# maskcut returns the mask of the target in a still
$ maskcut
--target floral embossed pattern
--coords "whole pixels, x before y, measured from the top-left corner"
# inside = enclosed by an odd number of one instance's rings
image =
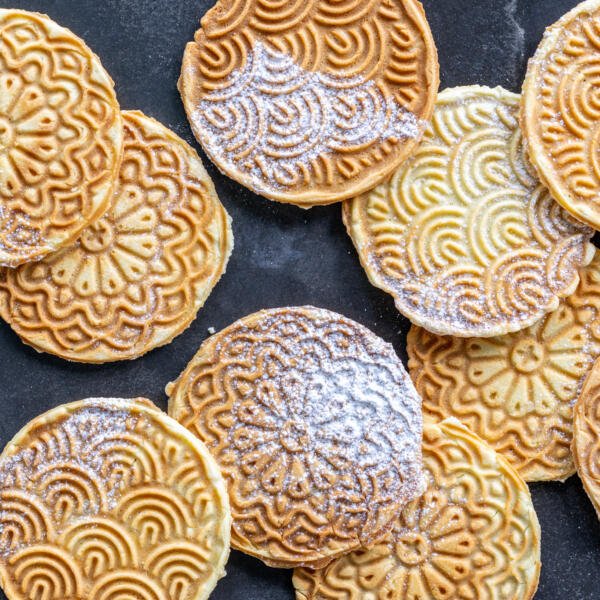
[[[0,457],[0,580],[9,600],[110,600],[120,598],[143,600],[206,600],[222,575],[229,552],[230,519],[226,488],[215,463],[203,444],[146,400],[93,399],[62,406],[34,420],[20,432]]]
[[[194,42],[187,44],[179,87],[194,134],[212,160],[231,177],[266,197],[307,207],[342,200],[375,186],[409,155],[421,137],[432,111],[439,82],[437,53],[422,7],[417,0],[220,0],[204,17]]]
[[[337,560],[321,571],[295,570],[294,581],[297,600],[331,600],[341,598],[349,600],[490,600],[530,600],[537,589],[540,566],[540,529],[527,486],[506,462],[456,421],[450,420],[437,425],[427,424],[424,428],[423,458],[428,480],[426,492],[403,509],[386,539],[372,548],[355,552]]]
[[[600,154],[600,101],[598,97],[600,82],[600,0],[590,0],[580,4],[546,31],[544,38],[529,66],[523,89],[522,121],[524,133],[529,143],[530,156],[542,179],[560,204],[578,218],[596,228],[600,229],[600,172],[598,158]]]
[[[40,258],[74,241],[84,228],[104,213],[109,207],[122,150],[122,121],[111,78],[104,70],[99,60],[81,40],[43,15],[21,11],[0,9],[0,265],[12,267]]]
[[[229,217],[220,203],[213,186],[196,153],[186,144],[163,126],[139,113],[125,112],[125,151],[116,195],[110,212],[86,230],[76,244],[40,262],[0,273],[0,312],[25,342],[40,350],[78,361],[101,362],[134,358],[171,340],[188,326],[225,269],[232,245]]]
[[[170,398],[169,413],[205,441],[219,464],[228,483],[233,515],[232,545],[274,566],[323,565],[339,555],[381,538],[399,508],[421,492],[421,403],[409,378],[391,346],[360,325],[329,311],[305,307],[262,311],[239,321],[206,341],[178,381],[166,388]]]
[[[588,495],[592,502],[600,519],[600,363],[597,361],[586,379],[578,401],[575,406],[574,417],[573,453],[578,474]]]
[[[432,123],[415,155],[399,168],[391,180],[344,206],[344,220],[371,282],[394,295],[397,308],[414,323],[436,333],[468,337],[489,337],[523,329],[558,307],[559,299],[574,292],[578,282],[577,267],[590,263],[593,253],[590,229],[575,221],[557,205],[535,177],[525,156],[517,120],[519,97],[500,88],[492,89],[474,86],[447,90],[440,95]]]
[[[562,302],[560,307],[536,324],[518,333],[483,339],[462,339],[438,336],[418,327],[413,327],[408,335],[409,370],[416,387],[422,397],[425,416],[437,420],[456,417],[508,459],[526,481],[563,480],[575,472],[570,446],[573,435],[573,406],[578,397],[585,378],[600,353],[600,254],[597,253],[591,264],[580,270],[581,279],[577,291]]]

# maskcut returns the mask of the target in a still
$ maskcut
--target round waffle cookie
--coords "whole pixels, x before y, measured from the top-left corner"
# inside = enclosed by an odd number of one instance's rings
[[[574,216],[600,230],[600,145],[600,108],[596,91],[600,85],[600,0],[591,0],[580,4],[547,30],[534,58],[530,61],[524,85],[521,119],[531,159],[555,199]]]
[[[422,7],[416,0],[221,0],[203,17],[200,29],[185,51],[179,88],[194,134],[210,158],[228,176],[270,199],[307,207],[344,200],[371,188],[390,174],[414,150],[430,118],[440,82],[436,48]]]
[[[344,220],[371,282],[394,296],[397,308],[414,323],[436,333],[467,337],[489,337],[523,329],[558,307],[559,299],[574,292],[578,282],[577,268],[590,262],[594,249],[588,242],[592,232],[558,207],[533,174],[525,156],[517,120],[519,97],[504,90],[473,86],[446,90],[440,95],[432,123],[419,149],[386,183],[344,205]]]
[[[83,229],[102,215],[109,207],[121,157],[123,137],[122,119],[112,80],[103,68],[97,56],[74,34],[43,15],[15,10],[0,9],[0,265],[12,267],[38,259],[75,241]]]
[[[137,112],[125,112],[125,149],[116,194],[109,212],[84,232],[76,244],[35,264],[25,265],[17,269],[0,271],[0,314],[28,345],[70,360],[96,363],[135,358],[156,347],[167,343],[189,326],[225,269],[233,243],[229,217],[218,199],[213,184],[194,150],[161,124]]]
[[[226,489],[218,468],[205,446],[186,430],[146,400],[89,399],[59,407],[33,420],[17,435],[0,456],[0,583],[9,600],[104,600],[113,599],[166,600],[205,600],[223,575],[228,554],[231,522]]]
[[[376,541],[385,534],[398,510],[421,492],[421,401],[393,348],[364,327],[337,314],[310,307],[266,310],[246,317],[207,340],[177,382],[168,386],[169,413],[207,443],[227,480],[233,516],[232,546],[275,566],[323,566],[337,556]]]
[[[483,339],[463,339],[439,336],[418,327],[411,328],[408,338],[409,371],[423,402],[424,415],[435,421],[455,416],[504,456],[526,481],[564,480],[575,472],[570,446],[573,436],[573,406],[578,397],[585,378],[600,353],[600,251],[591,264],[580,270],[580,283],[575,293],[561,302],[561,306],[534,325],[518,333]]]
[[[293,576],[297,600],[326,600],[342,598],[350,600],[475,600],[530,600],[536,591],[540,569],[540,528],[527,486],[507,462],[456,421],[448,420],[438,425],[428,424],[424,427],[423,459],[428,481],[426,493],[403,509],[386,539],[369,549],[361,550],[340,558],[321,571],[298,569]]]
[[[586,379],[578,401],[575,406],[574,413],[574,426],[573,453],[578,474],[589,497],[600,519],[600,361],[597,361]]]

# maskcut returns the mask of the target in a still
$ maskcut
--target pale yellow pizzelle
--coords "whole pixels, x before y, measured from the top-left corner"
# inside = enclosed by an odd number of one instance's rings
[[[425,417],[438,421],[454,416],[505,457],[526,481],[564,480],[575,472],[571,448],[573,437],[573,407],[580,395],[583,382],[600,354],[600,253],[596,252],[594,260],[586,267],[580,268],[580,283],[575,293],[561,301],[561,306],[534,325],[519,332],[491,338],[456,338],[432,334],[419,327],[412,327],[408,336],[409,372],[422,399]]]
[[[60,406],[29,422],[6,447],[0,457],[0,585],[9,600],[106,600],[116,598],[143,600],[206,600],[221,577],[228,557],[231,519],[225,483],[207,448],[189,432],[145,399],[130,400],[95,398]]]
[[[139,112],[124,112],[124,155],[111,209],[96,223],[85,230],[75,244],[38,262],[12,270],[0,270],[0,314],[24,341],[39,351],[48,352],[69,360],[97,363],[136,358],[154,348],[167,344],[189,326],[224,272],[233,246],[230,218],[219,200],[213,184],[196,152],[186,143],[163,125]]]
[[[465,337],[489,337],[521,330],[557,308],[560,298],[574,293],[578,282],[578,267],[590,263],[594,250],[589,241],[593,231],[574,219],[554,202],[535,174],[525,155],[518,121],[519,97],[503,89],[471,86],[445,90],[439,96],[431,125],[413,156],[397,169],[392,178],[371,191],[343,205],[343,218],[370,281],[393,296],[398,310],[416,324],[438,334]]]
[[[600,151],[600,108],[596,91],[600,85],[600,0],[588,0],[578,5],[547,30],[534,56],[530,61],[523,87],[521,122],[528,145],[530,157],[540,176],[556,200],[573,215],[596,229],[600,229],[600,163],[598,158]]]
[[[579,400],[575,406],[574,418],[573,454],[578,474],[584,487],[600,519],[600,362],[597,361],[588,376],[583,387]]]
[[[413,151],[422,135],[432,111],[439,84],[439,66],[434,41],[421,2],[415,0],[220,0],[203,16],[200,28],[185,50],[179,88],[193,132],[210,158],[225,174],[265,197],[306,207],[345,200],[378,184]]]
[[[424,494],[406,506],[398,516],[388,537],[379,544],[341,557],[322,570],[299,569],[294,572],[294,584],[297,600],[452,600],[531,600],[537,588],[541,566],[540,549],[540,528],[527,485],[504,459],[456,420],[449,420],[424,426],[423,455],[428,484]]]
[[[109,208],[122,154],[123,124],[113,82],[98,58],[79,38],[44,15],[12,9],[0,9],[0,266],[14,267],[43,257],[75,241],[83,229],[95,221]]]
[[[206,443],[217,461],[228,484],[233,519],[232,546],[276,567],[323,566],[338,556],[381,539],[400,508],[419,494],[422,488],[421,447],[421,402],[394,349],[366,328],[338,314],[308,306],[264,310],[244,318],[206,340],[178,380],[167,387],[170,414]]]

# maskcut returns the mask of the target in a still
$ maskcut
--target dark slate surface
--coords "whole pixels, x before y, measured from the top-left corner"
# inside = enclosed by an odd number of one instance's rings
[[[147,396],[166,408],[165,384],[176,377],[208,334],[207,327],[220,328],[260,308],[308,303],[338,311],[368,326],[395,346],[403,360],[408,322],[397,314],[390,298],[369,285],[342,226],[338,206],[305,211],[265,201],[220,175],[212,165],[206,164],[233,219],[236,247],[227,272],[192,327],[172,344],[134,362],[102,366],[75,365],[38,353],[22,345],[7,325],[0,323],[0,387],[1,391],[0,448],[32,417],[61,403],[90,396]],[[115,80],[123,109],[140,109],[169,126],[189,142],[195,144],[175,88],[184,45],[192,37],[201,14],[212,4],[212,0],[14,0],[12,7],[45,12],[81,36],[98,53]],[[467,84],[501,85],[519,92],[527,57],[533,53],[544,28],[577,3],[573,0],[423,0],[439,47],[443,87]],[[600,526],[576,476],[564,484],[533,485],[533,493],[543,532],[543,572],[537,600],[600,598]],[[268,569],[255,560],[233,552],[227,575],[213,596],[214,600],[293,600],[289,572]]]

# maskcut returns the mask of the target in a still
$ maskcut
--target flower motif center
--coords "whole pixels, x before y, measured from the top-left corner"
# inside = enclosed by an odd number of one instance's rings
[[[101,220],[85,229],[80,239],[81,245],[85,250],[91,253],[98,253],[103,251],[110,246],[114,237],[114,231],[112,225],[105,219],[101,219]]]
[[[430,544],[425,536],[418,532],[407,532],[398,538],[396,545],[396,553],[399,559],[405,564],[411,566],[416,566],[426,561],[430,554],[431,550]]]
[[[15,132],[14,128],[7,117],[0,116],[0,151],[5,151],[11,147],[14,142],[15,138]]]
[[[527,374],[536,370],[542,366],[544,361],[545,353],[543,346],[534,338],[527,338],[518,341],[513,348],[511,352],[511,361],[515,369],[520,372]]]
[[[281,430],[280,437],[281,444],[289,453],[296,453],[306,451],[309,441],[308,427],[307,424],[298,422],[294,420],[288,420],[283,426]]]

